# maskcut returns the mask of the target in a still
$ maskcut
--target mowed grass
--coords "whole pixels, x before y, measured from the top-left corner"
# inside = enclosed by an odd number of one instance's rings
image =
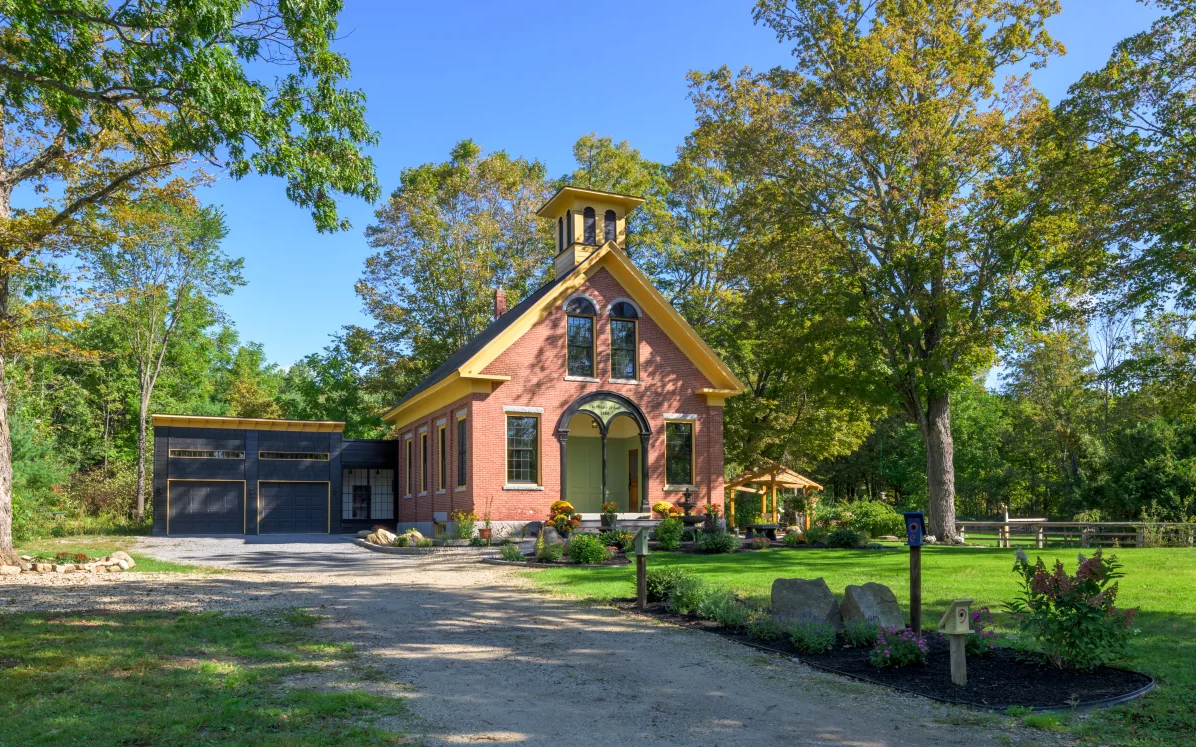
[[[35,540],[19,544],[14,548],[19,555],[44,555],[53,556],[60,552],[81,553],[93,558],[104,557],[118,550],[128,552],[137,564],[127,572],[206,573],[218,573],[222,570],[158,560],[129,550],[135,543],[135,538],[120,536],[83,536],[76,537]]]
[[[355,657],[350,646],[323,642],[309,632],[313,617],[302,612],[265,619],[208,613],[155,614],[27,614],[0,616],[0,743],[4,747],[44,745],[87,745],[94,747],[125,745],[220,745],[253,747],[339,745],[377,745],[405,743],[402,733],[376,725],[385,716],[392,722],[406,718],[405,701],[360,687],[349,663]]]
[[[1118,555],[1126,574],[1120,585],[1119,606],[1140,608],[1130,659],[1123,665],[1149,673],[1159,682],[1156,690],[1141,700],[1074,720],[1073,727],[1090,744],[1140,746],[1191,744],[1196,732],[1196,549],[1121,549],[1105,553]],[[877,550],[779,549],[715,556],[656,553],[649,556],[649,566],[678,565],[688,567],[712,583],[736,589],[757,602],[768,603],[772,581],[779,577],[825,578],[832,591],[841,597],[845,586],[873,581],[890,586],[905,608],[909,593],[908,549]],[[950,600],[972,598],[977,606],[988,606],[1004,629],[1012,630],[1010,617],[1000,611],[1003,603],[1018,594],[1017,577],[1011,572],[1015,551],[1006,549],[927,547],[923,549],[923,628],[933,630]],[[526,573],[533,582],[553,592],[591,601],[634,596],[634,567],[574,568],[567,566]],[[1078,549],[1026,550],[1032,559],[1039,554],[1051,566],[1057,557],[1074,573]]]

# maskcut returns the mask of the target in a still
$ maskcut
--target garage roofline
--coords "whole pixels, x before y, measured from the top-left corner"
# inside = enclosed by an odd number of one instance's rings
[[[245,429],[252,430],[302,432],[344,432],[345,421],[337,421],[290,420],[265,418],[247,418],[216,416],[198,416],[167,414],[152,414],[152,422],[154,426],[169,426],[199,428]]]

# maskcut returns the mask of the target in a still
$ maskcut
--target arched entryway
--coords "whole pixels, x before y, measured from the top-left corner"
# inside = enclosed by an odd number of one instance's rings
[[[556,430],[560,446],[561,482],[561,497],[574,505],[579,513],[595,513],[601,510],[601,504],[612,501],[619,504],[620,512],[648,512],[648,452],[651,430],[648,421],[638,406],[626,396],[610,391],[595,391],[579,397],[561,415]]]

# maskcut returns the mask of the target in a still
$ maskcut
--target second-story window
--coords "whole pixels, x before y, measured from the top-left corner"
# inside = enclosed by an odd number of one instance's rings
[[[610,310],[611,354],[611,379],[637,380],[638,372],[638,313],[633,305],[625,301],[614,303]]]
[[[591,245],[596,244],[596,216],[594,208],[590,207],[586,207],[583,214],[584,218],[583,226],[584,232],[584,243]]]
[[[604,241],[617,241],[617,218],[614,210],[606,210],[604,217]]]
[[[558,219],[558,251],[562,251],[566,248],[564,222],[563,216]]]
[[[595,377],[594,327],[594,318],[597,314],[597,309],[589,299],[580,297],[572,299],[566,304],[567,324],[567,373],[572,376]]]

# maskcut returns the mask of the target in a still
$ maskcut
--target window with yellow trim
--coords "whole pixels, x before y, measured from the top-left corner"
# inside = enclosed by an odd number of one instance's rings
[[[666,484],[672,486],[686,486],[693,485],[694,467],[694,446],[693,442],[694,426],[693,422],[666,422]]]

